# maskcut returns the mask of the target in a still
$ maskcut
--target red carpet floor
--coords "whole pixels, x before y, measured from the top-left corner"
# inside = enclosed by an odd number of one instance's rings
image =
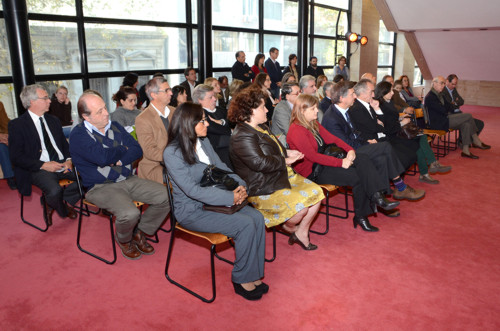
[[[167,330],[423,330],[500,330],[500,229],[498,211],[500,203],[500,177],[496,171],[500,160],[500,108],[466,106],[466,110],[487,123],[481,138],[493,147],[488,151],[473,150],[480,156],[479,160],[462,159],[456,150],[442,160],[442,164],[453,165],[452,173],[435,176],[442,182],[435,186],[419,183],[416,177],[406,177],[412,186],[426,189],[427,195],[421,202],[401,202],[401,217],[393,219],[380,215],[371,219],[372,224],[380,228],[380,233],[368,233],[353,228],[351,220],[334,219],[327,236],[311,235],[311,241],[319,246],[318,251],[308,252],[287,245],[286,237],[277,234],[278,257],[274,263],[266,263],[265,280],[270,286],[270,292],[257,302],[249,302],[234,294],[230,281],[231,265],[216,260],[217,298],[213,304],[205,304],[165,280],[164,269],[170,234],[160,233],[160,244],[155,244],[156,253],[136,261],[129,261],[120,256],[114,265],[109,266],[82,253],[76,247],[77,222],[54,217],[54,225],[44,234],[22,223],[19,217],[19,196],[7,187],[5,180],[0,181],[0,217],[3,227],[0,236],[0,330],[115,330],[138,329]],[[208,248],[192,243],[181,236],[176,239],[171,274],[208,295],[210,290]],[[109,256],[110,246],[106,219],[101,216],[92,216],[85,224],[83,244]],[[41,222],[40,194],[37,190],[28,203],[27,217]],[[320,216],[313,227],[320,229],[324,226],[324,216]],[[232,248],[225,248],[221,254],[226,257],[233,257]],[[271,253],[271,234],[268,232],[267,255]]]

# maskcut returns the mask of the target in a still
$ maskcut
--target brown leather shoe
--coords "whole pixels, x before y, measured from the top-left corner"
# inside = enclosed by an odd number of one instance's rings
[[[405,190],[404,191],[400,191],[396,190],[393,194],[393,198],[395,199],[402,200],[404,199],[409,200],[418,200],[425,196],[425,191],[420,189],[415,189],[411,187],[407,184],[406,186],[407,186]]]
[[[147,241],[145,235],[141,230],[137,229],[132,239],[132,241],[137,247],[140,252],[147,255],[151,255],[154,254],[154,248]]]
[[[53,224],[52,220],[52,216],[54,212],[54,208],[53,210],[48,204],[45,204],[45,209],[46,213],[45,216],[48,226],[51,226]]]
[[[123,256],[128,259],[132,260],[136,260],[140,258],[141,257],[141,253],[137,248],[133,240],[127,243],[121,243],[117,240],[116,240],[121,250]]]
[[[75,210],[75,209],[69,206],[67,206],[67,217],[69,217],[71,219],[76,219],[78,215],[78,214]]]

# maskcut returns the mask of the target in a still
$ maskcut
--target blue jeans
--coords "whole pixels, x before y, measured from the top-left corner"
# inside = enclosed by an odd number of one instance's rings
[[[14,174],[12,168],[11,162],[10,160],[8,146],[4,144],[0,144],[0,163],[2,170],[4,179],[5,178],[9,178],[14,177]]]

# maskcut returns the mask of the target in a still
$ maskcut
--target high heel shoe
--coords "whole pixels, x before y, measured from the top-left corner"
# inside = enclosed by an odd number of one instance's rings
[[[371,232],[376,232],[380,230],[378,228],[371,225],[366,217],[362,217],[354,216],[353,221],[354,228],[356,228],[358,224],[364,231]]]
[[[298,238],[295,233],[294,233],[290,235],[288,242],[289,245],[294,245],[292,244],[297,243],[305,250],[315,250],[319,247],[318,246],[311,243],[308,244],[308,246],[305,246]]]
[[[233,286],[236,294],[237,294],[248,300],[258,300],[262,298],[263,293],[262,289],[258,289],[258,287],[250,291],[244,289],[242,285],[237,283],[233,282]],[[264,284],[263,282],[261,285]]]
[[[378,206],[385,210],[391,210],[399,206],[400,202],[396,201],[391,201],[386,198],[381,192],[376,192],[372,197],[371,201]]]

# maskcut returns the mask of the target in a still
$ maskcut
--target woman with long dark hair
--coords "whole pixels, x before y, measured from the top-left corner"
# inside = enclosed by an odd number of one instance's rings
[[[265,55],[261,53],[258,53],[255,58],[254,63],[254,64],[251,68],[252,72],[254,73],[254,77],[252,81],[253,82],[255,81],[255,77],[260,73],[267,73],[267,70],[264,65]]]
[[[296,81],[299,81],[299,68],[297,65],[297,61],[298,59],[296,54],[290,54],[289,57],[289,62],[288,66],[284,68],[283,74],[290,73],[294,76]]]
[[[172,94],[170,104],[168,105],[174,108],[178,107],[179,105],[186,102],[187,100],[187,94],[186,90],[183,86],[177,85],[172,88]]]
[[[232,172],[220,159],[206,138],[208,122],[201,105],[188,102],[179,106],[174,113],[168,132],[168,144],[163,155],[165,164],[172,182],[175,215],[178,221],[183,227],[195,231],[214,233],[221,233],[234,239],[236,256],[232,273],[232,281],[235,292],[249,300],[258,300],[268,291],[269,286],[260,280],[264,275],[265,231],[264,220],[259,211],[247,206],[231,215],[204,210],[203,205],[229,206],[241,204],[247,197],[245,182],[235,174],[229,175],[241,184],[233,191],[226,190],[215,187],[201,187],[200,183],[205,169],[210,164],[227,171]]]

